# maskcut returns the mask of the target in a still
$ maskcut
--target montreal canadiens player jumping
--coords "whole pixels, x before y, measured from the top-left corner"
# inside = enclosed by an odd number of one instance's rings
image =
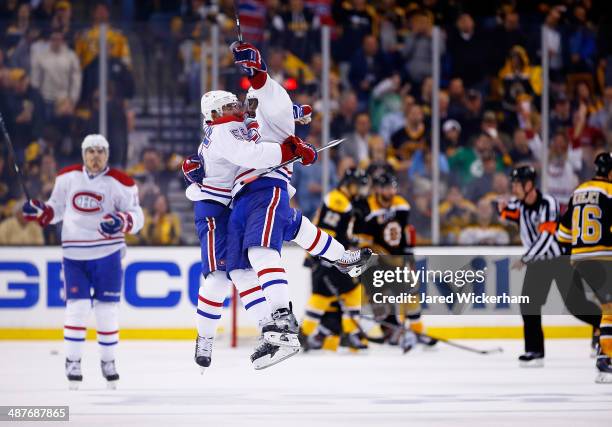
[[[82,380],[81,363],[82,350],[86,335],[86,325],[93,307],[96,319],[97,336],[100,349],[102,375],[107,380],[109,388],[114,388],[119,378],[115,364],[115,349],[119,339],[118,310],[122,284],[122,272],[121,259],[125,249],[125,233],[135,234],[142,228],[144,221],[143,211],[139,205],[137,188],[133,179],[121,171],[108,167],[109,149],[108,141],[101,135],[93,134],[86,137],[82,143],[82,154],[84,163],[66,167],[59,172],[50,198],[47,202],[33,199],[23,204],[23,215],[28,220],[36,220],[42,227],[63,221],[62,234],[63,263],[66,297],[66,305],[64,331],[65,347],[65,370],[71,389],[77,389]]]

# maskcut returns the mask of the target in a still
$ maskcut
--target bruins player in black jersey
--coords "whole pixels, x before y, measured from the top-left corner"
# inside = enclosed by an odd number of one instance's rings
[[[574,191],[569,201],[567,210],[561,220],[557,232],[558,239],[563,242],[571,243],[571,259],[577,273],[592,288],[602,307],[602,316],[599,341],[600,347],[596,363],[598,371],[596,383],[612,383],[612,221],[612,153],[606,152],[598,155],[595,160],[596,174],[594,178],[579,185]]]
[[[404,198],[397,194],[397,179],[392,173],[385,171],[378,171],[372,178],[372,193],[367,199],[366,210],[361,218],[357,220],[354,229],[362,247],[371,247],[374,252],[385,257],[379,257],[379,268],[404,266],[407,262],[414,267],[413,249],[415,238],[414,228],[409,225],[410,205]],[[421,318],[421,308],[419,302],[398,305],[392,307],[394,312],[387,315],[382,328],[388,343],[395,345],[399,344],[405,352],[409,351],[417,342],[432,347],[436,341],[423,335],[424,327]],[[386,326],[384,324],[397,325],[395,328]],[[405,323],[406,329],[401,328],[401,322]]]
[[[335,351],[339,343],[338,329],[340,329],[349,348],[357,351],[367,349],[367,340],[361,332],[357,323],[361,305],[361,287],[356,280],[342,273],[326,260],[309,258],[309,262],[312,268],[312,294],[307,303],[305,315],[301,328],[302,340],[305,349],[318,349],[324,347]],[[321,230],[326,232],[346,247],[357,246],[352,234],[354,219],[353,202],[367,189],[369,182],[367,175],[362,170],[351,168],[346,171],[337,188],[327,194],[313,221]],[[341,328],[336,327],[340,318]]]

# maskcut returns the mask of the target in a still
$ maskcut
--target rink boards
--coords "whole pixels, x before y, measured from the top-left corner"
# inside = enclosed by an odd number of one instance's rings
[[[130,247],[124,259],[124,294],[121,304],[121,339],[191,339],[194,335],[194,315],[200,281],[200,250],[196,247]],[[61,339],[63,320],[63,284],[60,248],[0,247],[0,339]],[[520,338],[522,334],[520,317],[494,305],[479,308],[478,315],[430,315],[425,318],[429,333],[452,338]],[[301,317],[310,291],[310,270],[303,266],[304,250],[288,245],[283,252],[283,260],[289,273],[292,299],[297,317]],[[417,259],[423,255],[470,255],[483,257],[487,262],[494,263],[522,253],[522,247],[496,248],[479,247],[463,248],[442,247],[432,248],[422,247],[417,250]],[[548,337],[569,338],[590,336],[589,329],[570,316],[544,316],[545,331]],[[242,336],[254,336],[255,330],[242,309],[238,310],[238,334]],[[227,332],[231,324],[231,310],[228,297],[221,327]],[[492,274],[485,285],[495,290],[500,276]],[[548,299],[560,299],[554,286]]]

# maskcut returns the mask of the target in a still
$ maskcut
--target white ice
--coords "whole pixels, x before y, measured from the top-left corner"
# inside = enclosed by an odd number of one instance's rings
[[[522,349],[522,341],[467,340],[462,343],[482,348],[502,346],[504,353],[483,356],[448,347],[441,343],[435,352],[419,350],[402,356],[397,348],[373,345],[369,353],[360,355],[323,353],[299,355],[267,370],[254,371],[249,362],[250,345],[232,349],[223,342],[214,349],[212,367],[202,376],[193,361],[193,343],[186,341],[125,341],[120,343],[117,362],[121,380],[117,391],[106,390],[100,374],[96,343],[87,341],[84,357],[84,381],[79,391],[69,391],[64,376],[60,342],[0,342],[0,405],[70,405],[71,426],[103,426],[141,425],[150,427],[191,425],[208,426],[352,426],[519,426],[612,426],[612,386],[593,383],[596,373],[586,340],[547,340],[546,368],[540,369],[520,369],[515,360]]]

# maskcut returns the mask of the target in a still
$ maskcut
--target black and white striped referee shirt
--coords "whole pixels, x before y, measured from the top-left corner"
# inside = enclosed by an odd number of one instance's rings
[[[559,206],[556,200],[551,196],[537,191],[537,199],[533,204],[529,205],[515,198],[510,199],[507,207],[501,213],[501,218],[512,221],[519,225],[521,241],[526,250],[522,258],[523,262],[527,262],[554,258],[564,254],[564,248],[558,241],[556,237],[556,230],[559,219]]]

